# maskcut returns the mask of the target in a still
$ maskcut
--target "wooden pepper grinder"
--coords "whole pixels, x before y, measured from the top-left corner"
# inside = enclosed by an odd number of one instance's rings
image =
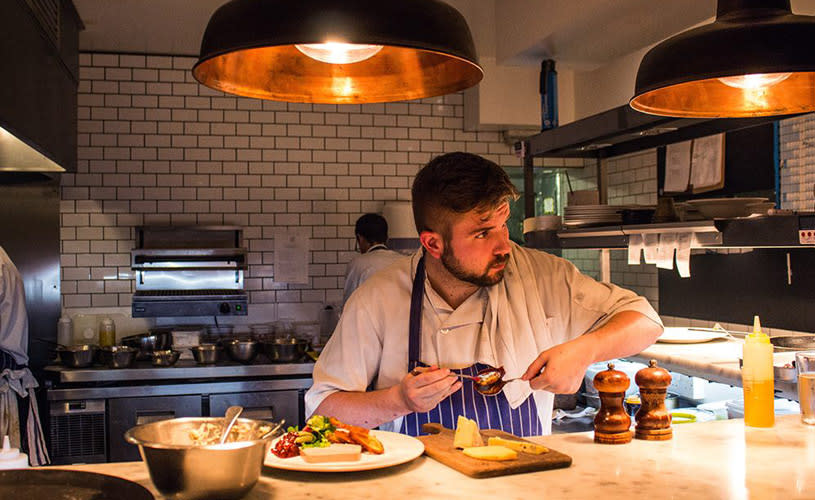
[[[653,440],[668,440],[672,439],[671,416],[665,406],[665,401],[667,389],[671,382],[671,377],[667,370],[657,366],[656,360],[650,360],[649,367],[640,370],[636,373],[635,382],[639,387],[641,406],[635,416],[636,422],[635,435],[636,439]]]
[[[631,419],[623,407],[623,400],[630,381],[625,373],[615,370],[613,363],[608,363],[608,369],[600,372],[594,377],[593,384],[598,391],[601,401],[601,406],[594,419],[594,442],[608,444],[624,444],[630,442],[632,438],[632,434],[630,430]]]

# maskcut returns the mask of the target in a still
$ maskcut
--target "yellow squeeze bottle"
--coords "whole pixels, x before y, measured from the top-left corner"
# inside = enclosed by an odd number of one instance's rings
[[[746,336],[743,348],[743,358],[742,375],[745,415],[745,425],[753,427],[772,427],[774,423],[774,388],[773,365],[773,349],[768,336],[762,332],[759,317],[755,315],[754,320],[753,333]]]

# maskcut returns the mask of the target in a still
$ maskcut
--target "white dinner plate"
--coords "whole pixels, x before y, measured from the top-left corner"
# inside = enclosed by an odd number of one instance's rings
[[[727,338],[727,334],[723,332],[711,330],[696,330],[679,327],[665,327],[665,331],[657,340],[657,342],[666,343],[673,343],[684,344],[701,343],[723,338]]]
[[[283,459],[276,456],[269,450],[263,465],[275,468],[287,470],[318,472],[344,472],[359,471],[383,468],[397,465],[411,461],[421,455],[424,451],[424,444],[416,438],[403,434],[385,431],[371,430],[371,434],[382,442],[384,449],[384,453],[377,455],[363,452],[360,461],[355,461],[312,463],[305,462],[300,456]],[[272,449],[276,441],[272,443]]]

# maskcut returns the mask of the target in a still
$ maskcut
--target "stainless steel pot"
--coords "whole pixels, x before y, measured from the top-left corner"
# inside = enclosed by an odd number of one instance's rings
[[[272,341],[263,343],[263,348],[264,352],[271,362],[276,363],[291,363],[300,361],[304,356],[308,345],[308,341],[302,340],[295,338],[279,338]]]
[[[785,352],[810,350],[815,349],[815,335],[807,334],[806,335],[786,336],[781,336],[771,337],[770,341],[774,347],[774,352]]]
[[[110,368],[126,368],[130,366],[135,359],[138,352],[138,349],[128,346],[106,346],[99,349],[99,356],[101,363]]]
[[[137,359],[148,359],[153,351],[166,350],[172,348],[172,334],[170,330],[153,330],[148,333],[130,336],[122,338],[122,344],[126,346],[133,347],[139,350]]]
[[[72,368],[82,368],[90,366],[93,362],[98,348],[96,345],[84,344],[62,346],[57,348],[61,363],[66,366]]]

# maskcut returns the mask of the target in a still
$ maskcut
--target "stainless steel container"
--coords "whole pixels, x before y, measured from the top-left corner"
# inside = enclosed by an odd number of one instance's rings
[[[234,340],[225,343],[225,348],[230,357],[234,360],[243,363],[251,363],[257,355],[259,346],[257,341],[252,340]]]
[[[161,494],[174,499],[194,500],[205,499],[239,499],[252,489],[260,474],[265,457],[275,433],[265,438],[204,446],[195,444],[190,437],[206,423],[222,426],[223,418],[181,418],[156,422],[131,428],[125,434],[125,441],[137,445],[154,484]],[[261,426],[270,426],[270,422],[240,418],[235,425],[249,427],[253,436],[261,436]]]
[[[213,364],[217,361],[220,348],[214,344],[202,344],[190,348],[194,359],[199,364]]]
[[[148,359],[153,351],[164,350],[170,349],[172,345],[172,335],[171,330],[155,330],[148,333],[130,336],[122,338],[122,344],[139,349],[138,359]]]
[[[307,341],[294,338],[279,338],[269,342],[265,342],[262,344],[264,352],[271,362],[276,363],[291,363],[300,361],[304,357],[308,345]]]
[[[110,368],[126,368],[130,366],[135,359],[138,352],[137,348],[126,346],[106,346],[100,348],[98,355],[101,363]]]
[[[93,362],[98,348],[96,345],[84,344],[61,346],[57,348],[61,363],[66,366],[72,368],[81,368],[90,366]]]
[[[180,356],[181,352],[176,350],[157,350],[152,352],[152,364],[155,366],[171,366],[175,364],[178,360]]]

